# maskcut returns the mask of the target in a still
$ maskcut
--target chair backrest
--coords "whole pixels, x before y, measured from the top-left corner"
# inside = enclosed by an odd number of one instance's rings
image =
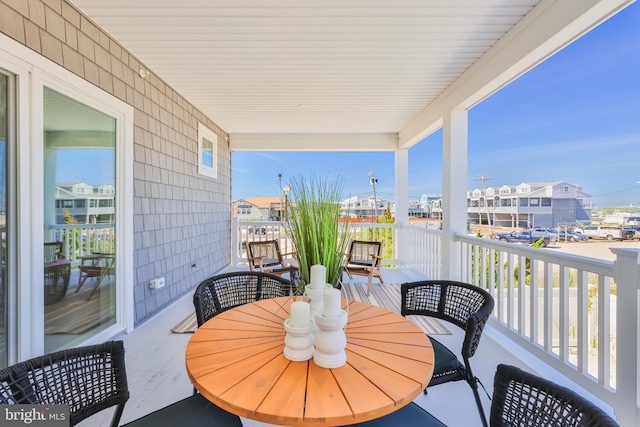
[[[46,264],[54,262],[64,258],[63,253],[63,242],[45,242],[44,245],[44,263]]]
[[[196,289],[193,298],[198,326],[200,326],[209,319],[222,312],[240,305],[260,300],[291,295],[291,286],[290,281],[281,277],[261,272],[234,272],[213,276],[200,283]]]
[[[490,426],[495,427],[541,427],[545,426],[570,427],[619,427],[619,424],[603,411],[585,398],[570,390],[546,379],[539,377],[513,366],[501,364],[497,366],[497,370],[494,380],[494,388],[490,416]]]
[[[70,406],[70,425],[72,426],[106,408],[117,406],[112,421],[114,427],[118,425],[125,404],[129,398],[129,393],[125,367],[124,347],[122,341],[112,341],[101,344],[64,350],[27,360],[0,370],[0,404],[35,404],[39,405],[66,404]]]
[[[401,285],[401,312],[402,316],[411,315],[421,315],[435,317],[452,323],[466,331],[462,347],[461,354],[467,363],[469,358],[473,356],[478,346],[485,325],[493,311],[494,299],[488,292],[476,286],[460,282],[444,280],[432,280],[407,283]]]
[[[374,266],[374,259],[372,255],[381,256],[381,242],[371,241],[353,240],[350,245],[348,254],[347,255],[347,264],[350,264],[366,266]]]
[[[267,240],[265,241],[247,241],[246,245],[248,253],[248,258],[253,268],[260,268],[260,258],[262,257],[261,261],[262,267],[277,266],[286,266],[280,251],[278,240]]]

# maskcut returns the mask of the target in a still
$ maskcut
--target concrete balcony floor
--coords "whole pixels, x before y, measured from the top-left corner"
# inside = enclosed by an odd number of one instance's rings
[[[192,334],[175,334],[169,330],[193,311],[192,296],[188,294],[129,334],[121,334],[113,339],[123,339],[126,351],[127,374],[131,396],[126,406],[121,420],[121,424],[140,417],[188,396],[192,393],[192,386],[186,373],[184,358],[186,346]],[[481,425],[471,389],[463,381],[431,387],[427,396],[421,394],[415,401],[449,426],[472,427]],[[484,337],[476,354],[471,361],[475,374],[480,378],[488,393],[492,394],[493,384],[493,377],[498,362],[527,367],[520,361],[494,342],[489,335]],[[382,273],[387,283],[401,283],[419,280],[411,271],[400,269],[385,269]],[[106,410],[89,418],[79,425],[87,427],[109,426],[113,410]],[[438,335],[436,339],[456,350],[461,347],[461,335],[453,325],[447,325],[453,335]],[[481,397],[488,417],[490,405],[490,401],[484,392],[480,390]],[[269,425],[250,420],[243,419],[243,425],[256,427]],[[366,278],[354,277],[355,282],[365,281]],[[380,286],[376,279],[373,286]]]

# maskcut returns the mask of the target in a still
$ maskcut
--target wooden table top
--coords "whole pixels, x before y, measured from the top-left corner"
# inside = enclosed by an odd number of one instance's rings
[[[311,360],[303,362],[292,362],[284,357],[284,321],[287,317],[292,297],[265,300],[240,306],[217,315],[198,328],[188,343],[186,351],[186,368],[191,381],[201,394],[225,410],[243,417],[268,423],[292,426],[331,426],[357,423],[381,417],[408,404],[423,391],[432,377],[434,354],[430,341],[420,328],[400,315],[379,307],[356,301],[348,301],[347,345],[347,362],[343,367],[332,369],[320,368]]]

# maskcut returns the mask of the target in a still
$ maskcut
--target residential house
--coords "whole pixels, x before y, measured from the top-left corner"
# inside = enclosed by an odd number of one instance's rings
[[[242,221],[263,221],[268,220],[268,211],[266,216],[262,209],[257,205],[247,200],[243,199],[239,199],[232,202],[232,216],[237,218]]]
[[[481,246],[530,259],[545,256],[546,252],[502,246],[497,242],[466,237],[467,207],[468,110],[487,97],[633,3],[629,0],[560,0],[474,1],[472,9],[457,1],[445,7],[438,0],[417,2],[381,0],[372,7],[352,2],[317,4],[312,8],[277,0],[266,8],[250,2],[238,9],[216,1],[190,3],[174,0],[155,0],[152,7],[141,7],[139,2],[91,0],[0,0],[0,140],[7,144],[6,162],[0,166],[8,196],[0,210],[6,213],[1,281],[0,366],[57,349],[101,341],[135,330],[194,289],[203,279],[226,269],[240,247],[231,217],[232,155],[234,151],[385,151],[394,153],[396,212],[395,265],[413,270],[416,276],[472,280],[469,253]],[[43,244],[57,238],[55,194],[57,181],[115,182],[115,220],[110,226],[115,236],[114,275],[95,297],[104,313],[95,325],[65,341],[48,329],[51,324],[43,293]],[[546,330],[544,347],[522,333],[514,337],[516,325],[526,325],[523,312],[515,322],[513,298],[491,320],[492,343],[506,352],[527,351],[531,358],[517,358],[539,372],[553,370],[557,378],[578,383],[611,406],[622,425],[638,425],[638,342],[636,298],[638,275],[637,257],[620,252],[615,272],[606,265],[597,266],[609,279],[599,282],[601,299],[608,299],[610,276],[616,274],[620,319],[617,332],[615,388],[610,385],[610,361],[600,357],[600,374],[585,369],[586,351],[579,351],[580,362],[569,361],[566,333],[559,334],[559,354],[554,353]],[[428,233],[429,256],[414,243],[427,231],[408,227],[408,149],[442,128],[442,231]],[[90,250],[72,239],[63,241],[74,258]],[[83,174],[81,179],[63,176],[69,172],[68,154],[78,155],[73,167]],[[579,282],[580,316],[587,314],[586,288]],[[152,289],[150,280],[164,277],[165,286]],[[521,200],[517,194],[499,194],[499,200]],[[554,257],[566,266],[574,262],[568,257]],[[527,199],[550,197],[545,190]],[[567,315],[557,321],[565,332]],[[598,342],[608,342],[609,334],[601,334]],[[513,282],[507,289],[509,297],[515,294]],[[602,330],[610,324],[600,317]],[[581,271],[593,264],[579,264]]]
[[[102,185],[94,186],[83,183],[59,183],[55,188],[56,224],[64,224],[66,219],[65,212],[73,218],[76,223],[86,224],[93,223],[112,223],[115,221],[114,190],[114,185]]]
[[[346,199],[341,202],[341,208],[343,215],[348,215],[352,218],[374,218],[382,215],[390,204],[390,202],[379,196],[374,197],[373,195],[355,195]]]
[[[260,215],[262,221],[275,221],[282,219],[284,212],[284,201],[282,201],[278,198],[274,197],[253,197],[251,198],[246,198],[245,200],[259,209]],[[242,220],[249,219],[239,215],[238,219]]]
[[[489,221],[492,225],[507,227],[556,227],[566,224],[587,223],[591,222],[591,196],[583,191],[581,186],[561,181],[538,183],[522,183],[518,185],[505,185],[483,189],[478,188],[467,192],[467,209],[469,222],[479,224],[485,224]]]

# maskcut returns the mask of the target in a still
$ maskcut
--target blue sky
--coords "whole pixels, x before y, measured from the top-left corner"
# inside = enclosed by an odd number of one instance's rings
[[[565,181],[581,185],[599,207],[630,205],[640,205],[640,132],[640,4],[635,3],[469,111],[469,136],[468,189],[481,187],[478,177],[483,173],[494,179],[486,184],[496,186],[526,182]],[[394,200],[394,153],[343,153],[251,152],[235,152],[232,158],[233,198],[262,197],[277,197],[279,192],[278,173],[283,175],[283,186],[289,178],[312,173],[321,176],[339,176],[345,181],[344,196],[371,193],[368,173],[372,170],[378,179],[377,193],[390,200]],[[409,197],[415,200],[425,193],[441,193],[441,131],[424,140],[409,150]]]

